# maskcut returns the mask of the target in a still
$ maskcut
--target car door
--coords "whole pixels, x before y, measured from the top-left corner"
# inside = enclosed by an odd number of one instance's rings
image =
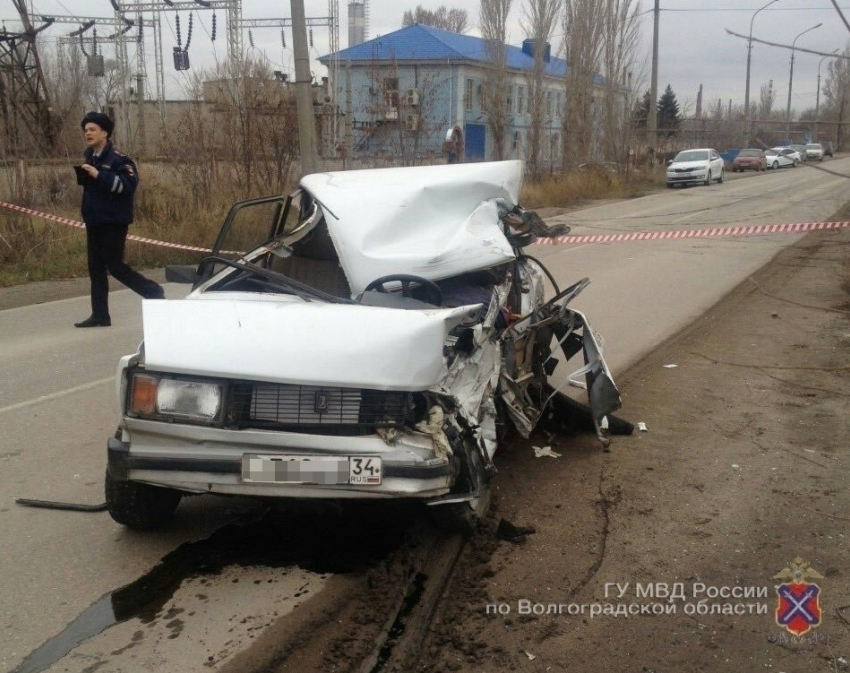
[[[710,154],[711,172],[712,176],[720,177],[724,166],[723,160],[715,150],[711,150]]]

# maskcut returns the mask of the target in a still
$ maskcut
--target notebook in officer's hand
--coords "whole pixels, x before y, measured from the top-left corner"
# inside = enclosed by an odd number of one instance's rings
[[[73,166],[74,170],[75,170],[77,183],[79,185],[85,185],[92,184],[94,180],[82,167],[81,165],[77,165]]]

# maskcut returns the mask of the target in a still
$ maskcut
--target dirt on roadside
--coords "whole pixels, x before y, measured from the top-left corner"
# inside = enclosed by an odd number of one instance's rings
[[[631,671],[646,673],[792,671],[796,673],[847,670],[850,659],[850,494],[847,489],[850,466],[850,231],[811,234],[783,253],[684,332],[663,345],[619,381],[627,419],[644,422],[648,431],[614,439],[610,453],[601,450],[592,436],[543,438],[513,444],[498,463],[495,516],[537,528],[522,545],[496,541],[482,533],[470,546],[415,670],[484,672],[505,671]],[[802,631],[800,616],[812,617],[810,630],[799,638],[777,622],[777,610],[785,614],[795,606],[780,603],[776,587],[789,582],[796,561],[806,581],[819,585],[819,607],[810,601],[801,606],[790,629]],[[535,458],[531,445],[549,444],[561,458]]]

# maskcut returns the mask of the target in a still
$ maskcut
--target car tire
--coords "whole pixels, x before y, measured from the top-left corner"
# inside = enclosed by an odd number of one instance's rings
[[[708,186],[709,184],[710,186],[712,179],[710,166],[707,170],[706,179],[705,177],[704,185]]]
[[[778,160],[775,160],[772,164],[772,169],[776,170],[779,168],[779,164]]]
[[[666,183],[667,188],[671,188],[670,189],[674,188],[674,184],[669,182]]]
[[[719,183],[717,184],[722,184],[724,181],[724,170],[725,169],[721,168],[720,175],[717,181]]]
[[[799,163],[797,160],[794,160],[792,166],[794,168],[798,167]]]
[[[171,519],[182,497],[182,492],[173,489],[126,481],[119,481],[112,478],[107,467],[105,478],[105,493],[107,510],[114,521],[134,530],[151,530],[159,527]]]
[[[477,497],[470,501],[428,506],[428,509],[435,527],[444,532],[453,534],[458,533],[466,535],[472,534],[478,527],[489,509],[492,493],[490,485],[490,479],[486,475],[476,448],[472,444],[471,440],[467,440],[466,449],[471,464],[462,469],[467,474],[467,478],[474,478],[470,476],[470,471],[479,474],[477,493]]]

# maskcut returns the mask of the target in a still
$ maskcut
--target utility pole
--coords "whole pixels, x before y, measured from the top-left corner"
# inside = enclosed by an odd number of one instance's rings
[[[299,135],[301,170],[302,177],[317,171],[317,158],[315,124],[311,91],[311,79],[307,41],[306,20],[303,0],[290,0],[293,29],[293,45],[296,82],[295,82]]]
[[[657,147],[657,110],[658,88],[658,65],[660,0],[655,0],[654,9],[653,46],[650,99],[647,122],[650,155],[654,163]]]
[[[779,0],[771,0],[767,4],[758,9],[751,17],[748,42],[747,51],[746,84],[745,92],[744,115],[744,126],[743,141],[745,146],[749,143],[750,127],[749,128],[750,110],[750,77],[752,49],[752,39],[753,25],[756,15]]]

